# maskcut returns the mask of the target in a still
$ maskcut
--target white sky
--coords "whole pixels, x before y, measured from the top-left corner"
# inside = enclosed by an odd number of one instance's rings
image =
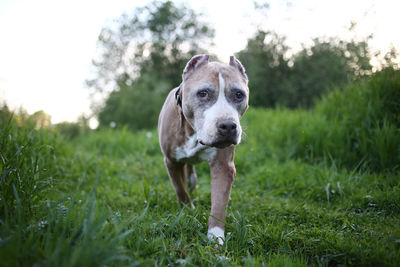
[[[71,0],[67,1],[45,0],[0,0],[0,103],[5,100],[11,108],[24,107],[30,114],[40,109],[51,115],[53,124],[64,120],[73,121],[83,113],[90,114],[89,92],[83,81],[90,76],[91,59],[95,56],[97,37],[102,27],[124,12],[130,13],[134,8],[145,4],[150,1],[107,0]],[[394,45],[400,51],[399,13],[400,1],[392,0],[375,1],[369,0],[338,0],[334,1],[312,0],[271,0],[269,9],[265,11],[266,16],[253,9],[253,1],[229,1],[203,0],[201,1],[185,1],[190,7],[205,14],[208,22],[216,29],[215,46],[210,52],[217,54],[222,60],[227,61],[230,55],[244,48],[248,38],[252,36],[257,27],[275,31],[287,37],[287,44],[295,49],[299,49],[302,43],[309,44],[313,37],[324,36],[339,36],[345,38],[350,37],[346,30],[351,21],[358,21],[357,34],[361,38],[373,32],[374,38],[370,44],[377,50],[387,51],[390,45]]]

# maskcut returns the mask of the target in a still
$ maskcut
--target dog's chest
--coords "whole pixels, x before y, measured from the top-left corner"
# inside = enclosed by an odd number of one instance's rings
[[[210,161],[214,159],[216,155],[216,148],[212,147],[205,146],[201,144],[197,141],[197,137],[196,133],[190,136],[184,145],[176,148],[175,153],[175,157],[178,162],[187,162],[193,164],[198,163],[204,161]]]

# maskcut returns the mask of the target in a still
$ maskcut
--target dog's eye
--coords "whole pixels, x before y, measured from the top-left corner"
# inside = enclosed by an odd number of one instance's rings
[[[204,98],[208,96],[208,90],[204,89],[199,91],[198,91],[197,95],[201,98]]]
[[[242,100],[244,97],[245,96],[243,92],[240,91],[236,91],[235,94],[235,98],[238,100]]]

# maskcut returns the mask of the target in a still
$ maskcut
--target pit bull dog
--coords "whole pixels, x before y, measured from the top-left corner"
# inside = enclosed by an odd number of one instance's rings
[[[234,164],[234,156],[235,146],[240,142],[242,131],[240,124],[240,119],[248,107],[249,96],[248,79],[243,66],[235,57],[231,55],[229,64],[224,64],[217,62],[209,62],[209,55],[196,55],[188,62],[183,72],[181,85],[170,92],[166,99],[159,116],[158,127],[159,141],[168,173],[176,192],[180,205],[187,204],[194,208],[185,183],[189,182],[190,192],[195,188],[197,179],[194,164],[204,161],[209,162],[211,178],[211,214],[209,218],[207,235],[210,240],[217,240],[219,244],[223,245],[226,211],[232,186],[236,172]]]

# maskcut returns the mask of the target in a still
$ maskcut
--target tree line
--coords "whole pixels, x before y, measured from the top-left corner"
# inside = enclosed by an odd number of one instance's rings
[[[105,102],[95,103],[94,108],[99,120],[100,127],[115,126],[119,127],[125,125],[132,129],[152,128],[156,125],[159,111],[167,93],[181,83],[181,73],[186,63],[193,55],[206,52],[213,43],[215,31],[205,20],[203,16],[183,4],[177,5],[170,1],[154,1],[146,6],[135,9],[131,15],[124,14],[117,21],[116,25],[102,29],[98,39],[99,57],[92,62],[96,73],[92,79],[87,80],[87,85],[93,89],[94,94],[106,94]],[[352,40],[347,41],[334,38],[315,38],[311,46],[305,46],[298,52],[288,57],[290,49],[285,42],[285,37],[271,31],[258,30],[247,42],[247,46],[236,54],[247,70],[251,92],[250,105],[264,107],[284,106],[290,108],[310,108],[316,100],[336,86],[342,86],[352,80],[372,74],[371,55],[368,45],[369,37],[362,41]],[[397,54],[393,49],[383,64],[389,64]],[[217,56],[213,55],[214,60],[218,60]]]
[[[202,15],[182,4],[178,5],[170,1],[154,1],[145,6],[135,9],[131,15],[125,14],[118,19],[116,24],[102,29],[98,39],[99,57],[93,61],[95,76],[87,80],[87,85],[91,88],[94,95],[105,95],[105,102],[94,102],[93,109],[97,115],[101,127],[125,125],[132,129],[153,128],[157,122],[158,113],[169,90],[179,85],[181,81],[181,73],[187,61],[195,54],[206,53],[208,48],[212,45],[215,32]],[[288,56],[290,49],[285,42],[285,37],[270,31],[259,30],[247,41],[247,46],[236,54],[246,68],[250,80],[249,85],[251,92],[250,104],[254,106],[267,107],[283,106],[291,108],[309,108],[313,106],[314,101],[336,86],[341,86],[350,81],[372,74],[371,55],[368,45],[369,37],[361,41],[352,40],[348,41],[331,38],[315,38],[311,46],[305,46],[295,54]],[[389,64],[397,54],[394,49],[383,64]],[[212,56],[217,61],[217,56]]]
[[[133,130],[154,128],[157,123],[158,115],[164,100],[169,91],[180,84],[182,71],[186,63],[193,55],[204,53],[212,46],[215,32],[203,15],[191,9],[184,4],[156,0],[145,6],[137,8],[130,14],[124,14],[116,20],[115,24],[102,29],[98,39],[98,56],[93,61],[94,76],[85,80],[93,95],[93,99],[101,99],[101,101],[93,101],[92,109],[99,122],[99,127],[127,127]],[[370,61],[375,56],[368,45],[371,36],[361,40],[341,40],[337,38],[315,38],[310,46],[304,46],[295,54],[286,43],[286,37],[272,31],[257,30],[248,40],[245,48],[235,54],[245,66],[249,79],[249,87],[251,91],[250,106],[273,108],[277,106],[291,108],[311,108],[317,100],[335,88],[343,86],[350,81],[370,76],[374,71]],[[77,123],[59,123],[55,127],[68,138],[72,138],[88,131],[88,117],[81,116]],[[30,115],[21,110],[14,113],[14,118],[22,124],[26,123],[35,124],[36,129],[50,125],[50,117],[42,111]],[[399,68],[398,52],[393,47],[383,58],[379,68]],[[5,124],[12,113],[4,103],[0,108],[0,121]],[[219,60],[216,55],[211,55],[212,60]]]

